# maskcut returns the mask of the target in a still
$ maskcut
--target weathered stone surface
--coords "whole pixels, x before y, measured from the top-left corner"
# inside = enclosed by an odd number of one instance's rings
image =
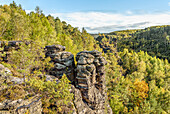
[[[77,114],[92,114],[96,114],[92,112],[94,111],[90,108],[89,107],[84,101],[83,103],[83,101],[80,90],[75,88],[74,89],[74,85],[72,88],[74,95],[74,102],[73,100],[74,104],[74,105],[77,111]]]
[[[11,71],[7,68],[5,67],[1,64],[0,65],[0,90],[3,89],[2,83],[5,83],[3,82],[7,83],[20,84],[24,82],[24,79],[22,78],[15,77],[13,76]]]
[[[54,53],[53,51],[58,52],[65,51],[65,46],[57,45],[48,45],[50,46],[46,46],[45,49],[47,49],[48,52],[52,51]]]
[[[20,43],[21,45],[22,41],[7,41],[9,42],[4,41],[0,41],[0,47],[3,49],[0,51],[0,62],[2,60],[6,62],[8,62],[8,58],[10,55],[10,51],[12,50],[16,50],[20,49]],[[2,57],[1,55],[2,53],[3,55]]]
[[[50,57],[52,62],[53,62],[55,67],[50,70],[49,75],[45,75],[46,79],[46,81],[51,81],[56,80],[57,83],[60,83],[59,79],[64,75],[62,74],[66,74],[68,78],[72,83],[72,87],[71,92],[74,93],[74,98],[73,102],[70,103],[70,106],[74,103],[74,107],[65,107],[67,110],[62,112],[67,113],[69,109],[73,110],[72,114],[104,114],[109,113],[107,114],[112,114],[112,111],[107,101],[106,89],[105,84],[105,74],[104,65],[108,64],[107,63],[103,56],[102,58],[102,53],[94,50],[95,51],[83,51],[78,53],[76,57],[77,63],[77,67],[75,67],[74,58],[73,54],[70,53],[65,51],[65,47],[64,46],[56,45],[52,45],[50,46],[46,46],[45,51],[45,53],[46,57]],[[40,97],[35,97],[35,99],[33,98],[30,102],[29,100],[19,99],[14,101],[6,100],[0,103],[0,114],[23,114],[27,111],[32,114],[38,114],[42,113],[42,109],[41,105]],[[16,84],[20,84],[24,82],[23,78],[14,77],[9,69],[0,64],[0,85],[5,81],[7,82],[11,82]],[[15,47],[17,45],[18,47],[17,41],[15,44],[14,42],[10,44]],[[0,90],[2,89],[1,86],[0,86]]]
[[[59,80],[59,79],[54,76],[50,75],[45,75],[46,79],[46,81],[54,81],[55,80],[58,84]]]
[[[0,104],[0,114],[23,114],[27,113],[32,114],[41,114],[42,112],[42,107],[41,98],[37,95],[38,96],[34,96],[33,98],[22,100],[24,99],[19,99],[14,101],[8,100],[6,100],[1,103]]]
[[[69,52],[62,51],[62,49],[57,49],[61,51],[55,51],[54,45],[49,48],[51,49],[47,49],[46,54],[47,57],[50,56],[55,65],[53,69],[51,69],[50,74],[55,76],[60,79],[64,73],[65,73],[71,82],[75,82],[76,88],[74,86],[72,87],[75,97],[73,102],[76,110],[76,113],[81,114],[87,114],[85,113],[92,114],[102,114],[107,113],[111,114],[112,112],[111,108],[110,107],[107,102],[107,98],[105,84],[104,85],[105,80],[105,76],[104,67],[107,63],[105,59],[101,56],[103,54],[95,50],[93,51],[83,51],[77,54],[76,58],[77,62],[77,68],[75,68],[74,60],[74,56]]]
[[[45,51],[45,53],[46,57],[50,57],[52,62],[54,63],[54,69],[53,67],[50,71],[50,75],[56,76],[59,80],[63,75],[64,74],[66,74],[69,80],[70,80],[73,84],[75,79],[74,75],[74,71],[75,67],[74,58],[73,54],[72,54],[69,52],[65,52],[65,47],[60,45],[52,45],[50,46],[46,46]]]
[[[66,68],[66,66],[59,63],[55,63],[55,67],[57,70],[61,70]]]
[[[0,76],[7,76],[12,75],[11,71],[7,68],[5,67],[1,64],[0,65]]]
[[[74,94],[74,99],[73,103],[74,101],[74,107],[75,105],[76,113],[74,114],[112,114],[112,111],[109,105],[104,103],[101,102],[103,101],[97,101],[99,102],[97,103],[101,105],[96,105],[97,106],[95,110],[85,102],[84,103],[83,96],[81,94],[81,90],[77,89],[73,86],[72,87],[72,91]],[[100,95],[102,94],[97,95],[96,93],[96,97],[103,97]],[[99,108],[97,110],[97,107],[103,107],[105,107],[101,109]],[[95,90],[94,92],[96,92]],[[101,99],[103,98],[99,98]],[[102,103],[99,103],[100,102]]]
[[[13,49],[17,50],[17,49],[21,48],[19,46],[21,43],[21,41],[9,41],[7,46],[6,44],[4,47],[4,51],[11,51]]]
[[[83,51],[79,53],[78,53],[76,57],[77,62],[77,66],[76,87],[79,89],[74,89],[74,93],[75,97],[74,102],[78,113],[83,114],[87,114],[85,113],[92,114],[102,114],[107,113],[111,114],[112,112],[112,111],[108,103],[107,102],[107,98],[105,84],[105,78],[104,65],[108,64],[107,63],[106,60],[102,57],[100,52],[96,51]],[[81,96],[78,96],[78,94],[81,94]]]
[[[20,78],[11,76],[10,75],[8,79],[10,79],[8,80],[16,84],[22,84],[24,82],[24,78]]]

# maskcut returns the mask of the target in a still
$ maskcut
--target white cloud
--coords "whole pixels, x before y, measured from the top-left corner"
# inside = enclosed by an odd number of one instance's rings
[[[33,11],[34,10],[25,10],[27,14],[28,13],[29,13]]]
[[[75,12],[71,13],[61,13],[51,14],[55,17],[59,17],[62,21],[65,21],[75,27],[79,27],[81,30],[82,26],[86,28],[88,32],[92,33],[105,32],[109,32],[117,30],[132,29],[136,29],[143,28],[151,26],[159,25],[163,25],[170,24],[170,12],[153,14],[143,14],[133,15],[130,11],[131,15],[126,15],[127,13],[126,11],[126,14],[107,13],[95,12]]]
[[[132,15],[133,13],[134,12],[127,10],[129,11],[126,11],[127,14]]]

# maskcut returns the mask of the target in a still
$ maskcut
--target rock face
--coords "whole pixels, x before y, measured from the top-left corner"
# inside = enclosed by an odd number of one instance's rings
[[[24,114],[28,112],[31,114],[41,114],[42,110],[42,104],[39,96],[35,96],[29,99],[25,99],[11,100],[7,100],[7,99],[2,102],[0,102],[0,114]],[[5,67],[1,64],[0,65],[0,91],[1,91],[7,88],[7,87],[3,85],[3,82],[8,83],[9,83],[11,84],[7,86],[13,85],[20,84],[24,82],[23,78],[14,77],[9,69]]]
[[[54,63],[54,69],[53,67],[50,71],[50,75],[56,76],[56,77],[60,79],[63,75],[64,74],[66,74],[69,80],[73,83],[75,78],[74,75],[74,70],[75,66],[74,62],[74,58],[73,54],[69,53],[71,52],[66,52],[65,49],[65,47],[60,45],[52,45],[50,46],[46,46],[45,49],[45,53],[46,57],[50,57],[52,62]]]
[[[79,52],[76,56],[77,66],[75,66],[73,53],[72,55],[70,52],[65,52],[65,47],[60,45],[51,45],[45,47],[45,53],[46,57],[50,57],[52,62],[54,63],[54,68],[50,69],[49,74],[50,75],[46,75],[46,81],[51,81],[55,79],[59,84],[61,82],[57,79],[59,79],[64,75],[62,74],[66,74],[68,78],[71,82],[73,85],[72,84],[72,89],[70,90],[74,95],[74,99],[72,103],[70,104],[74,104],[73,110],[73,114],[112,114],[112,111],[107,101],[107,97],[105,83],[105,74],[104,65],[108,64],[107,63],[106,61],[99,51],[85,51]],[[40,97],[35,97],[30,100],[18,99],[20,100],[10,101],[10,100],[0,103],[0,114],[25,114],[27,110],[28,112],[32,114],[38,114],[42,113],[42,109]],[[23,79],[22,78],[14,77],[9,69],[5,68],[4,66],[0,64],[0,84],[1,86],[1,82],[10,80],[8,81],[15,83],[15,84],[19,84],[23,83]],[[11,45],[17,48],[13,48],[15,49],[19,48],[17,43],[17,45]],[[0,90],[3,89],[0,86]]]
[[[27,100],[19,99],[14,101],[8,100],[3,101],[5,102],[0,103],[0,114],[24,114],[28,113],[33,114],[41,114],[42,112],[42,105],[41,100],[39,96],[36,96],[30,99],[25,99]]]
[[[58,45],[52,45],[50,46],[46,46],[45,51],[46,49],[46,57],[50,57],[55,66],[54,67],[50,72],[50,75],[53,75],[60,79],[63,74],[65,73],[70,81],[75,84],[75,88],[73,85],[72,90],[73,94],[74,93],[75,97],[73,102],[77,113],[80,114],[87,114],[85,113],[92,114],[102,114],[107,113],[111,114],[113,112],[107,102],[106,88],[105,85],[105,78],[104,65],[106,65],[106,61],[99,51],[83,51],[78,53],[76,57],[77,65],[75,68],[74,57],[70,52],[65,52],[65,47]]]
[[[21,48],[19,47],[22,42],[20,41],[9,41],[7,46],[6,44],[4,47],[4,51],[7,51],[5,52],[10,51],[13,49],[17,50]]]
[[[102,57],[100,52],[96,51],[83,51],[79,53],[78,53],[76,58],[77,62],[77,71],[76,82],[76,86],[79,90],[75,89],[74,93],[76,97],[75,98],[75,103],[77,107],[78,113],[83,114],[87,113],[96,114],[112,113],[111,109],[108,104],[107,101],[106,89],[105,84],[105,78],[104,65],[106,65],[106,60]],[[79,98],[78,95],[81,94],[81,96],[79,100],[76,100]],[[81,110],[84,109],[84,111]],[[82,108],[85,107],[87,108]],[[80,92],[78,91],[80,90]],[[82,103],[79,103],[80,102]]]
[[[0,65],[0,90],[4,89],[3,85],[2,85],[4,82],[7,83],[20,84],[24,82],[24,79],[22,78],[15,77],[13,76],[11,71],[7,68],[5,67],[1,64]]]
[[[106,65],[106,60],[102,57],[100,52],[96,51],[83,51],[77,54],[76,59],[77,63],[77,67],[75,67],[74,58],[73,54],[70,53],[65,51],[65,47],[60,45],[53,45],[49,46],[46,46],[45,50],[46,52],[46,57],[50,57],[55,66],[51,69],[50,74],[51,75],[55,76],[60,79],[64,73],[65,73],[70,81],[75,84],[76,88],[73,85],[72,90],[73,94],[74,93],[75,97],[73,103],[74,101],[76,112],[79,114],[87,114],[85,113],[92,114],[102,114],[107,113],[111,114],[113,112],[112,111],[107,102],[106,88],[105,85],[105,78],[104,65]]]

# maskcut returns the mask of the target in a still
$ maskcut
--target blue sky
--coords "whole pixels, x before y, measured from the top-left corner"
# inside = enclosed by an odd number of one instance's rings
[[[34,11],[35,7],[38,6],[41,8],[46,15],[50,14],[63,20],[75,27],[79,27],[80,28],[85,27],[86,28],[88,32],[92,33],[105,32],[109,32],[117,30],[129,29],[144,28],[150,26],[168,24],[170,24],[170,0],[14,0],[18,5],[19,4],[21,4],[23,8],[24,9],[28,12],[30,11]],[[8,4],[12,2],[13,0],[4,0],[0,0],[0,4]]]

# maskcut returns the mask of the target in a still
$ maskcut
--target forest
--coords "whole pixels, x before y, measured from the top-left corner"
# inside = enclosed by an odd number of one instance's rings
[[[113,37],[117,39],[118,46],[117,44],[118,50],[119,51],[123,51],[124,48],[126,48],[130,50],[134,50],[134,51],[138,52],[141,50],[147,52],[148,52],[149,55],[159,57],[157,58],[164,59],[168,59],[169,62],[170,60],[170,43],[170,25],[164,25],[160,26],[154,26],[143,29],[133,30],[129,30],[119,31],[108,33]]]
[[[74,95],[70,93],[71,83],[64,74],[58,84],[54,81],[51,82],[39,77],[40,75],[44,76],[53,65],[50,61],[52,60],[49,57],[45,58],[44,48],[48,45],[56,45],[58,44],[66,47],[66,51],[71,52],[75,57],[78,52],[86,50],[89,51],[96,50],[102,53],[108,63],[105,68],[106,74],[107,99],[114,114],[126,113],[129,114],[166,114],[170,113],[170,58],[170,25],[158,26],[150,27],[145,29],[118,31],[112,32],[106,35],[100,35],[101,39],[97,40],[92,36],[83,28],[81,32],[78,28],[73,27],[57,17],[55,19],[52,15],[45,16],[40,8],[36,6],[35,11],[28,13],[19,5],[14,2],[9,5],[0,5],[0,38],[1,50],[4,50],[4,45],[9,41],[21,41],[19,50],[11,50],[8,62],[3,61],[5,54],[0,51],[0,56],[1,58],[0,63],[11,70],[13,75],[16,77],[24,77],[24,83],[17,85],[9,83],[1,78],[2,71],[0,77],[0,103],[6,99],[14,100],[32,96],[38,93],[42,98],[43,113],[63,113],[64,106],[72,102]],[[103,48],[108,48],[106,53]],[[54,104],[56,106],[51,108]]]

